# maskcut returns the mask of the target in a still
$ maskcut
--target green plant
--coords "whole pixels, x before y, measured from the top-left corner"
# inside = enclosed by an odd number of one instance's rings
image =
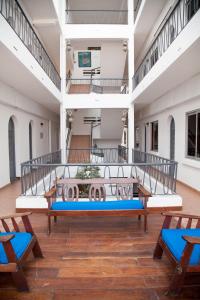
[[[85,166],[87,167],[82,167],[82,168],[78,170],[76,175],[75,178],[80,179],[87,179],[96,178],[100,178],[100,168],[95,166]],[[89,191],[89,189],[90,185],[84,184],[80,184],[79,187],[79,192],[81,197],[88,197]]]

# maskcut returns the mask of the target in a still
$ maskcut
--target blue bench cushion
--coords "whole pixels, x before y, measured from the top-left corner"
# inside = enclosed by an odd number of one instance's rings
[[[181,237],[183,236],[187,236],[200,237],[200,229],[163,229],[162,232],[162,238],[165,243],[175,258],[180,262],[182,254],[186,244],[186,241]],[[190,265],[195,265],[200,264],[200,245],[195,245],[190,259]]]
[[[116,200],[112,201],[101,201],[103,202],[88,201],[70,202],[72,201],[62,202],[54,202],[52,205],[51,209],[54,210],[127,210],[142,209],[144,208],[143,203],[139,200]]]
[[[12,245],[17,258],[18,259],[20,259],[24,253],[28,246],[32,238],[32,236],[30,233],[22,232],[12,232],[8,233],[0,233],[0,236],[3,236],[12,234],[16,235],[11,239],[11,243]],[[3,246],[1,242],[0,245],[0,263],[2,264],[6,264],[8,263],[8,259],[7,257]]]

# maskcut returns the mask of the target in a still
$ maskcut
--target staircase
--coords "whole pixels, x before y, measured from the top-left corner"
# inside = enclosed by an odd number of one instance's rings
[[[71,163],[90,162],[90,156],[91,140],[90,135],[72,135],[71,140],[70,146],[68,159],[68,163]]]

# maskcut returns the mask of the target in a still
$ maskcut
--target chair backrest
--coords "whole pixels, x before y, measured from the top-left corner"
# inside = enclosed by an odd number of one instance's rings
[[[62,200],[65,201],[78,201],[79,197],[79,189],[77,184],[63,184],[62,189]]]
[[[92,201],[105,201],[106,197],[106,191],[104,185],[100,184],[93,184],[90,186],[89,193],[89,200]]]
[[[117,184],[116,187],[116,196],[117,200],[128,200],[133,199],[133,184]]]

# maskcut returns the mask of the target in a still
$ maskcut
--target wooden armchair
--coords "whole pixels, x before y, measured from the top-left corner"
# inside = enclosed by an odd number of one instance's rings
[[[175,270],[168,291],[169,294],[179,294],[184,283],[184,279],[186,274],[192,272],[200,272],[200,216],[177,213],[173,213],[165,213],[163,214],[165,217],[163,225],[159,235],[158,241],[154,251],[154,259],[161,259],[163,252],[163,250],[175,267]],[[191,227],[195,221],[195,228],[191,228]],[[183,219],[185,221],[184,224],[183,228],[182,226]],[[173,224],[175,228],[171,228],[172,223]]]
[[[12,276],[14,282],[19,291],[28,291],[29,289],[28,284],[23,272],[22,267],[26,259],[32,250],[34,256],[42,258],[43,256],[42,252],[28,217],[32,213],[18,213],[8,216],[0,217],[0,223],[5,231],[6,232],[0,232],[0,272],[11,272]],[[21,232],[20,231],[16,218],[21,218],[25,231]],[[9,228],[12,227],[13,229]]]

